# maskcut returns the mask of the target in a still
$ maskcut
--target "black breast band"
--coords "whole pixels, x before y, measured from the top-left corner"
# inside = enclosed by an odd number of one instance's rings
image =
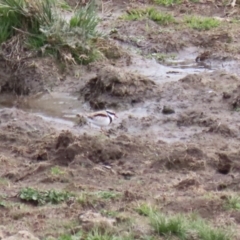
[[[112,118],[109,114],[108,116],[110,120],[110,125],[112,122]]]

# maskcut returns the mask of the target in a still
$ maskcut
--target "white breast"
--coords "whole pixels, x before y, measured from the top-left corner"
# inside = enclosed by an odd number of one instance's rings
[[[106,126],[110,124],[110,120],[109,117],[95,116],[97,117],[92,118],[94,119],[88,118],[88,122],[92,124],[97,126],[102,127]]]

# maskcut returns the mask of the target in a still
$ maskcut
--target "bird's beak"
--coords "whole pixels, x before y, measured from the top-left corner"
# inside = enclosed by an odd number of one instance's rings
[[[119,116],[115,115],[116,118],[119,118],[117,117]]]

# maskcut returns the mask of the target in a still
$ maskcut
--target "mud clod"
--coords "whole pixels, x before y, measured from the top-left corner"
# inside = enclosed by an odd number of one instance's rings
[[[203,127],[209,127],[215,122],[212,118],[207,116],[204,112],[197,110],[188,110],[186,111],[181,113],[178,118],[177,123],[178,126],[186,126],[197,125]]]
[[[180,190],[184,190],[188,189],[192,186],[198,187],[200,184],[196,179],[190,178],[188,179],[183,180],[176,185],[175,184],[175,188],[179,189]]]
[[[206,160],[205,162],[206,157],[202,151],[196,147],[190,146],[189,147],[183,146],[180,145],[176,146],[173,145],[172,147],[168,147],[168,149],[164,149],[162,153],[160,155],[160,159],[154,162],[151,166],[153,168],[157,170],[163,168],[161,167],[165,167],[170,170],[191,170],[193,171],[204,170],[206,166]]]
[[[90,153],[89,151],[89,159],[96,163],[102,162],[106,164],[109,163],[113,160],[118,160],[122,158],[124,154],[123,150],[118,146],[114,145],[114,143],[110,143],[106,144],[106,142],[93,142],[91,148],[92,149]]]
[[[171,114],[175,113],[175,110],[170,107],[166,106],[164,106],[162,110],[162,113],[165,114]]]
[[[227,99],[231,98],[231,94],[226,92],[223,92],[223,99]]]
[[[56,149],[61,148],[61,147],[65,148],[69,146],[69,144],[74,142],[74,138],[71,132],[67,131],[65,133],[65,131],[63,132],[58,136],[56,145]]]
[[[21,60],[23,61],[14,60],[14,62],[0,59],[0,68],[2,71],[0,74],[0,92],[5,92],[12,93],[12,92],[18,95],[26,95],[38,93],[45,90],[44,82],[47,82],[49,84],[51,81],[54,85],[59,77],[58,73],[58,69],[54,66],[52,58],[45,58],[44,60],[40,59],[30,60]]]
[[[55,156],[54,161],[58,163],[58,164],[67,165],[72,162],[75,158],[76,155],[80,153],[78,144],[77,143],[73,143],[66,147],[61,147],[57,149],[56,154],[56,158]]]
[[[236,135],[236,130],[231,129],[228,125],[224,124],[217,123],[213,123],[210,127],[208,131],[210,133],[217,133],[223,135],[221,136],[230,137],[236,137],[237,133]]]
[[[45,161],[49,159],[48,156],[48,154],[46,150],[41,150],[34,156],[34,160],[35,159],[38,161]]]
[[[116,67],[111,66],[107,66],[100,70],[96,78],[91,79],[80,91],[84,96],[85,100],[90,102],[90,104],[93,108],[98,109],[105,107],[113,106],[118,107],[122,104],[131,104],[135,99],[139,99],[139,96],[147,98],[153,95],[155,83],[143,76],[136,74],[125,72],[121,69]]]

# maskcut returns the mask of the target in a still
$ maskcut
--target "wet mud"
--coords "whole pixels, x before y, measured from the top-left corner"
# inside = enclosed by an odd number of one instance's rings
[[[53,188],[79,192],[86,190],[113,190],[123,193],[123,200],[108,204],[100,202],[95,209],[128,209],[134,202],[142,200],[160,202],[164,212],[181,213],[196,211],[204,218],[210,219],[216,226],[221,218],[224,224],[229,221],[229,213],[234,224],[239,225],[239,214],[235,212],[228,213],[223,206],[228,191],[232,193],[239,190],[239,173],[240,165],[239,152],[240,130],[239,112],[240,106],[240,63],[237,55],[230,54],[223,45],[228,43],[235,48],[235,41],[230,41],[231,36],[227,32],[210,31],[202,34],[187,29],[178,32],[163,28],[164,34],[156,34],[154,28],[158,27],[154,22],[146,20],[127,22],[118,19],[112,24],[108,19],[102,22],[101,28],[108,30],[114,26],[118,31],[109,36],[119,50],[116,55],[105,53],[107,60],[86,66],[72,66],[63,75],[58,65],[48,58],[37,58],[32,62],[22,66],[14,75],[0,61],[0,164],[0,179],[5,179],[8,184],[0,184],[1,192],[5,195],[4,200],[16,199],[17,192],[23,187],[30,186],[45,189]],[[109,107],[117,112],[118,118],[109,126],[105,128],[106,134],[85,124],[80,124],[77,116]],[[15,229],[29,228],[41,237],[54,234],[52,230],[48,230],[45,223],[41,222],[41,227],[37,225],[38,217],[34,212],[22,214],[14,223]],[[77,218],[78,207],[73,204],[71,211],[67,206],[50,210],[53,216],[66,218],[67,213],[71,212],[73,218]],[[0,211],[0,217],[5,225],[12,223],[14,208]],[[156,53],[174,53],[175,57],[160,61],[147,56]],[[50,171],[53,166],[63,167],[65,174],[58,176],[53,176]],[[41,212],[49,222],[48,209],[43,208]],[[150,32],[144,31],[147,23]],[[177,8],[172,11],[183,13]],[[208,11],[212,13],[214,8],[210,7]],[[85,209],[92,208],[90,203]],[[207,198],[212,194],[216,198]],[[125,6],[120,1],[121,9]],[[233,38],[239,39],[238,33]],[[200,7],[193,10],[199,11]],[[211,53],[205,54],[211,49]],[[112,9],[116,8],[113,3]],[[182,8],[186,9],[185,3]]]

